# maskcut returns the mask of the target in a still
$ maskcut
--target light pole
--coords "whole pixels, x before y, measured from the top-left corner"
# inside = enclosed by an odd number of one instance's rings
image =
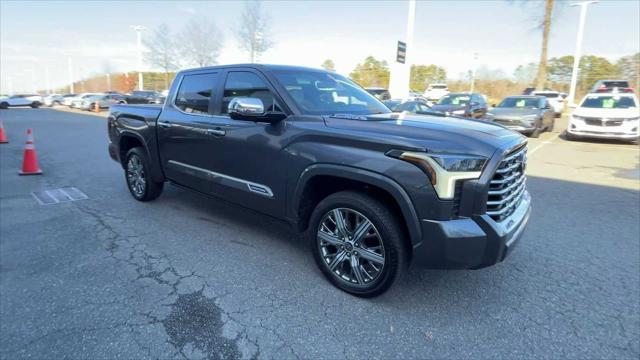
[[[69,89],[69,93],[72,94],[74,93],[73,71],[73,67],[72,60],[71,56],[68,56],[68,73]]]
[[[106,79],[108,91],[111,91],[112,90],[111,83],[110,73],[108,73],[104,76],[106,76]]]
[[[142,40],[141,35],[142,31],[146,29],[143,25],[131,25],[130,27],[137,32],[137,47],[138,65],[137,63],[138,71],[138,78],[139,90],[143,90],[144,86],[143,82],[142,67]]]
[[[478,57],[478,53],[476,51],[474,54],[471,72],[470,91],[472,93],[473,93],[475,85],[475,80],[477,64]]]
[[[593,4],[600,1],[594,0],[589,0],[576,3],[574,3],[569,6],[580,6],[580,17],[575,50],[574,57],[574,61],[571,80],[570,89],[568,97],[568,104],[574,105],[575,93],[577,82],[577,77],[578,73],[581,54],[581,50],[585,23],[588,5]]]
[[[394,62],[391,67],[391,71],[389,85],[389,90],[393,97],[400,98],[406,98],[409,96],[410,88],[410,75],[412,60],[412,55],[414,50],[413,46],[414,28],[416,8],[416,0],[408,0],[408,11],[407,26],[405,55],[404,59],[404,63]]]

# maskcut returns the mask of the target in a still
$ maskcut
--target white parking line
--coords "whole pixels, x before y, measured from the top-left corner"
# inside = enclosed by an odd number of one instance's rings
[[[560,133],[558,133],[556,134],[548,140],[544,141],[534,148],[528,152],[529,157],[530,156],[532,155],[538,150],[544,146],[551,143],[555,140],[560,136]]]

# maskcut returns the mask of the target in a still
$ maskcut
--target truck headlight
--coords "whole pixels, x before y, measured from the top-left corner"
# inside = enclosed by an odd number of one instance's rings
[[[428,176],[440,199],[453,199],[455,191],[455,185],[458,180],[475,179],[479,178],[486,163],[487,159],[483,157],[467,155],[433,154],[418,152],[407,152],[394,150],[388,153],[389,155],[411,163],[419,168]]]
[[[584,121],[585,120],[584,117],[579,116],[575,115],[572,115],[571,117],[571,121],[572,120]]]

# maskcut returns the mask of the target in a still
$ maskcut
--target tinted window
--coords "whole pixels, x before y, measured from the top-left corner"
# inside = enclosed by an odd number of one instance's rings
[[[466,94],[449,94],[440,99],[441,100],[437,103],[440,105],[451,105],[466,106],[470,101],[470,95]]]
[[[496,107],[503,108],[538,108],[540,105],[540,99],[533,97],[507,97]],[[546,102],[546,99],[542,100]]]
[[[604,87],[608,88],[621,87],[625,88],[629,87],[629,83],[626,81],[604,81],[603,84]]]
[[[224,94],[222,108],[222,113],[225,114],[228,112],[228,104],[233,98],[240,97],[246,97],[257,98],[261,100],[266,111],[281,111],[280,107],[277,104],[273,94],[262,79],[255,74],[250,72],[230,72],[225,83]]]
[[[208,113],[209,102],[212,95],[216,80],[217,73],[208,73],[206,74],[185,75],[181,83],[175,100],[175,104],[178,108],[187,113],[204,114]]]

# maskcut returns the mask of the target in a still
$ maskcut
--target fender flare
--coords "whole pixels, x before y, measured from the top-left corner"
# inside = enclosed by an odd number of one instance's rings
[[[135,132],[127,130],[121,130],[118,137],[118,151],[120,151],[121,145],[123,138],[128,137],[134,138],[141,143],[146,155],[150,162],[151,168],[151,175],[154,180],[159,181],[164,181],[164,174],[160,170],[160,164],[154,164],[154,158],[151,153],[147,141],[141,135]],[[124,170],[125,167],[125,159],[120,155],[121,160],[120,163]]]
[[[302,198],[303,192],[309,180],[316,176],[331,176],[349,179],[372,185],[382,189],[390,194],[398,204],[408,230],[412,247],[416,246],[422,242],[422,231],[419,218],[410,197],[404,189],[394,180],[384,175],[359,168],[349,166],[333,164],[315,164],[308,167],[302,172],[292,193],[289,203],[289,212],[298,222],[297,213]]]

